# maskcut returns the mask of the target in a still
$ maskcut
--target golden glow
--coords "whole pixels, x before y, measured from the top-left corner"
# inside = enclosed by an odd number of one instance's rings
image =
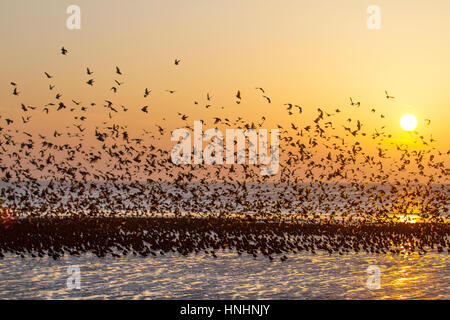
[[[397,217],[399,221],[405,223],[415,223],[421,220],[419,215],[411,214],[406,214],[402,215],[396,215],[396,219]]]
[[[417,120],[415,116],[411,114],[406,114],[402,116],[400,120],[400,125],[402,129],[409,132],[415,130],[417,126]]]

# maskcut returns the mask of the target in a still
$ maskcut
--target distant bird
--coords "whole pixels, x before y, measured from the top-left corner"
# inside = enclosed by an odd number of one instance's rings
[[[116,66],[116,73],[120,75],[122,75],[122,74],[118,66]]]
[[[142,106],[141,111],[143,111],[144,113],[148,113],[148,106],[147,105],[143,107]]]
[[[386,98],[389,99],[393,99],[394,97],[395,96],[390,96],[386,90],[385,89]]]
[[[171,94],[175,93],[177,91],[173,90],[165,90]]]
[[[13,92],[13,96],[14,95],[18,96],[20,92],[17,91],[17,88],[14,88]]]
[[[179,64],[181,60],[179,59],[175,59],[174,63],[175,65],[179,65]]]
[[[236,98],[239,99],[235,102],[238,104],[240,104],[241,100],[241,93],[239,89],[236,94]]]
[[[86,71],[88,75],[94,74],[93,73],[89,68],[88,66],[86,70]]]
[[[148,88],[145,88],[144,97],[145,98],[150,94],[151,90],[148,90]]]
[[[431,124],[431,120],[427,119],[425,119],[425,123],[426,121],[427,125],[430,125]]]
[[[45,76],[48,78],[52,78],[52,76],[46,72],[44,72]]]
[[[61,53],[62,55],[66,55],[68,52],[68,50],[63,47],[61,49]]]
[[[86,83],[91,86],[93,86],[94,80],[93,79],[89,79]]]
[[[351,104],[352,106],[356,106],[359,107],[360,106],[360,102],[353,102],[352,98],[350,97]]]
[[[266,99],[270,105],[271,102],[271,99],[268,97],[264,95],[262,97]]]

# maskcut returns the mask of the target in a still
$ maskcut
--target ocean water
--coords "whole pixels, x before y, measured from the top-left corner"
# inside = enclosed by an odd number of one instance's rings
[[[306,253],[288,254],[288,260],[283,262],[278,258],[272,261],[263,256],[254,257],[246,254],[239,256],[236,252],[222,251],[217,253],[217,258],[201,254],[193,254],[182,256],[174,253],[161,256],[142,257],[130,255],[122,258],[99,258],[91,254],[84,254],[80,256],[66,256],[56,261],[50,258],[23,258],[10,254],[0,260],[0,299],[450,299],[450,273],[448,253],[435,253],[403,255],[354,253],[343,255],[323,253]],[[380,289],[370,290],[367,286],[368,273],[367,269],[371,264],[380,267]],[[69,266],[77,266],[80,270],[80,289],[71,289],[67,288],[68,270]]]

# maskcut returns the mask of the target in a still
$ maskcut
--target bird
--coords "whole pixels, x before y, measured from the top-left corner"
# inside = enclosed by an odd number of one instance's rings
[[[385,94],[387,99],[393,99],[394,97],[389,95],[387,91],[385,89]]]
[[[360,102],[353,102],[352,98],[350,96],[351,105],[354,106],[360,107]]]
[[[66,55],[68,52],[68,50],[63,47],[61,49],[61,53],[62,55]]]
[[[116,73],[120,75],[122,75],[121,71],[117,65],[116,67]]]
[[[179,64],[181,60],[179,59],[175,59],[174,62],[175,65],[179,65]]]
[[[264,95],[262,97],[266,99],[268,103],[271,103],[271,99],[268,97]]]

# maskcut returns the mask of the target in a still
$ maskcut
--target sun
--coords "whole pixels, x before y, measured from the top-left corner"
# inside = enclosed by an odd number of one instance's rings
[[[414,115],[410,114],[406,114],[402,116],[400,120],[400,125],[402,129],[409,132],[414,130],[415,129],[416,129],[418,123],[416,118]]]

